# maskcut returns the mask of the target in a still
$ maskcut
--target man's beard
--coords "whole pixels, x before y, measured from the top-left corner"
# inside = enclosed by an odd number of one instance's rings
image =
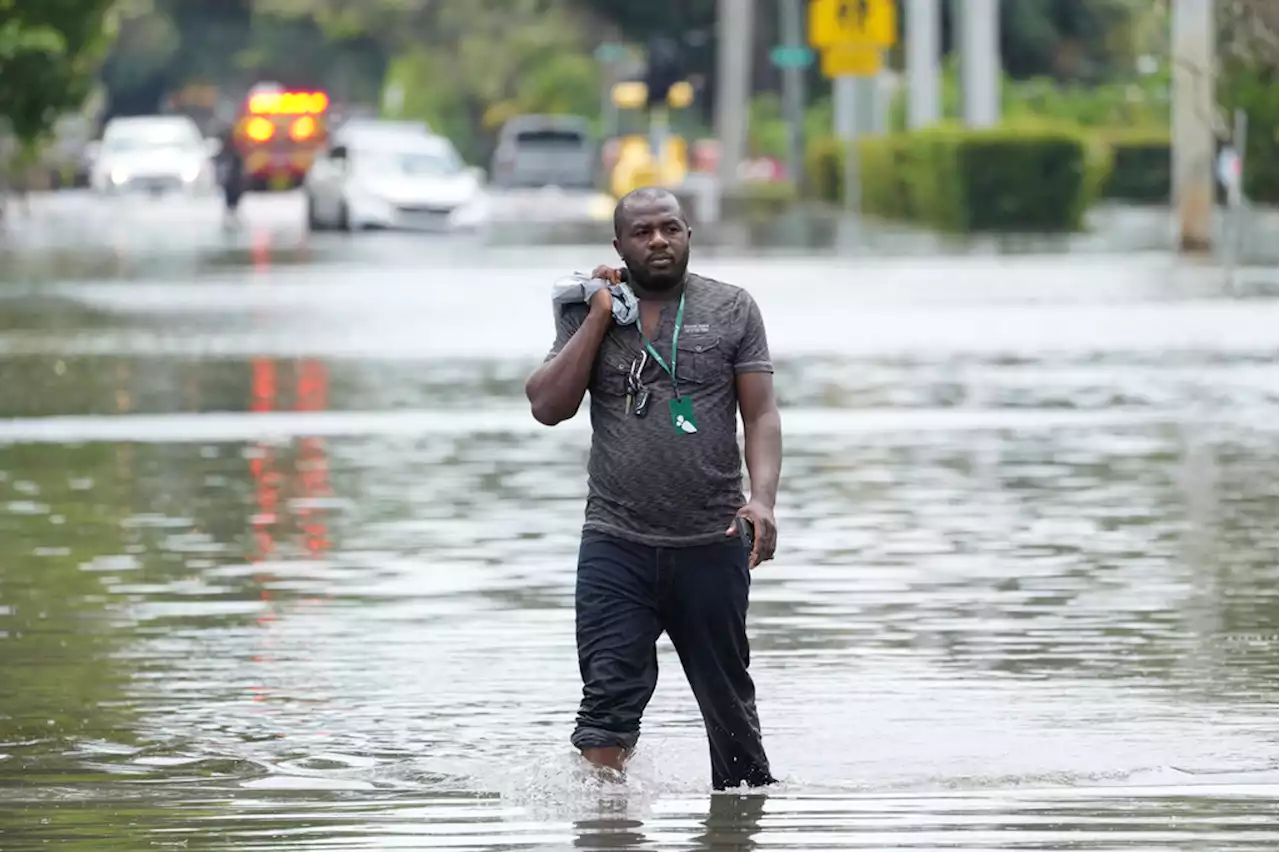
[[[627,270],[627,281],[644,289],[655,292],[665,292],[676,288],[683,280],[687,271],[690,256],[686,253],[681,257],[677,258],[670,267],[660,271],[652,271],[640,264],[633,266],[631,262],[623,259]]]

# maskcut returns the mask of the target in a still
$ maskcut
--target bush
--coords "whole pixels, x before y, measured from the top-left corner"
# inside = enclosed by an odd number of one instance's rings
[[[769,221],[790,210],[800,198],[795,183],[788,181],[747,181],[723,199],[723,215],[730,219],[743,219],[753,221]]]
[[[893,136],[858,139],[860,172],[859,178],[863,210],[886,218],[907,219],[912,217],[911,194],[907,180],[908,134],[898,134]],[[809,148],[806,159],[807,192],[812,197],[835,204],[843,204],[845,184],[844,173],[845,144],[831,137],[817,139]]]
[[[841,201],[843,188],[842,175],[842,155],[839,141],[831,136],[809,138],[805,158],[805,193],[812,198],[834,203]]]
[[[1101,190],[1103,198],[1139,203],[1168,203],[1172,197],[1171,147],[1168,134],[1164,132],[1153,133],[1107,134],[1102,136],[1112,153],[1112,163]]]
[[[917,132],[859,141],[862,211],[873,215],[913,220],[951,231],[1058,231],[1079,229],[1098,182],[1094,155],[1086,138],[1073,131],[1052,128],[1010,127],[976,130],[945,126]],[[813,194],[830,201],[841,200],[843,183],[842,148],[838,142],[825,138],[810,148],[809,169]]]

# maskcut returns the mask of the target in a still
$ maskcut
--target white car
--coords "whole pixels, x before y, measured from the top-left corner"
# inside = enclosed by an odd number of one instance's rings
[[[218,140],[205,140],[194,122],[187,116],[116,117],[106,124],[101,142],[92,144],[89,156],[91,162],[90,187],[103,193],[127,191],[204,193],[212,192],[216,185],[213,158],[219,147]]]
[[[308,226],[313,230],[378,228],[444,231],[477,227],[486,219],[487,204],[482,170],[466,165],[450,141],[442,137],[394,132],[344,133],[334,140],[336,144],[313,163],[305,181]]]

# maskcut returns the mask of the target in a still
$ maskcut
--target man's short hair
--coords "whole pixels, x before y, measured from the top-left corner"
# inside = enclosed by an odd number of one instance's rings
[[[674,200],[682,220],[686,220],[683,209],[675,195],[668,190],[661,187],[645,186],[631,191],[624,195],[616,204],[613,216],[613,222],[616,237],[620,237],[627,222],[629,209],[640,204],[652,204],[669,199]]]

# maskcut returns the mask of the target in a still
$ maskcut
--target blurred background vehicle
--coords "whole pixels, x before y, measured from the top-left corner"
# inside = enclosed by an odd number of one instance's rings
[[[502,126],[492,161],[491,178],[495,185],[506,188],[556,186],[564,188],[589,189],[597,185],[597,145],[592,136],[590,122],[581,115],[528,115],[513,117]]]
[[[95,191],[102,193],[143,191],[155,194],[168,192],[209,193],[215,185],[212,158],[217,152],[216,142],[205,139],[194,121],[180,114],[114,118],[106,124],[101,141],[88,146],[91,169],[90,184]]]
[[[248,190],[254,192],[277,191],[300,187],[317,155],[328,139],[329,96],[323,91],[291,90],[274,83],[262,83],[250,90],[236,124],[233,141],[241,156]]]
[[[374,117],[358,116],[334,125],[331,136],[336,141],[357,134],[369,132],[380,133],[402,133],[416,135],[432,135],[433,131],[426,121],[385,119]]]
[[[617,198],[642,185],[660,185],[675,188],[683,184],[691,169],[688,139],[698,131],[691,120],[690,109],[694,101],[694,90],[689,82],[681,80],[672,83],[664,94],[640,80],[625,80],[611,87],[609,95],[613,108],[610,114],[612,121],[605,129],[606,139],[601,151],[606,188]]]
[[[312,230],[381,228],[444,231],[475,226],[481,221],[485,202],[483,170],[467,166],[451,142],[442,136],[404,132],[403,128],[381,129],[366,126],[337,135],[333,146],[315,161],[305,181],[307,224]]]

